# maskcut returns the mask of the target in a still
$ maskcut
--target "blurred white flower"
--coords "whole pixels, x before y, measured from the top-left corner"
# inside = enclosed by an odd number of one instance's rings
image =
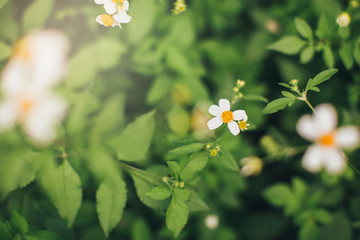
[[[114,14],[121,11],[128,11],[129,9],[129,2],[126,0],[95,0],[95,3],[98,4],[103,4],[105,10],[107,14],[113,15]]]
[[[0,131],[10,130],[17,122],[21,125],[24,131],[34,142],[42,144],[50,143],[55,137],[57,123],[64,117],[66,110],[66,103],[61,97],[54,95],[51,91],[54,86],[62,80],[66,69],[66,56],[69,45],[66,36],[61,33],[54,30],[36,30],[25,36],[16,43],[13,54],[2,73],[1,89],[3,93],[4,98],[0,105]]]
[[[129,15],[128,15],[123,11],[114,15],[102,14],[97,16],[96,21],[97,22],[100,24],[105,26],[108,27],[113,26],[111,27],[118,26],[121,28],[122,28],[120,24],[122,23],[126,23],[130,22],[131,18]]]
[[[323,168],[331,174],[340,174],[345,170],[346,164],[346,156],[340,149],[355,147],[359,142],[360,137],[358,128],[354,126],[347,126],[336,129],[337,123],[337,114],[335,109],[329,104],[321,104],[315,108],[316,114],[312,115],[305,115],[299,119],[296,128],[298,132],[304,139],[315,142],[306,151],[303,157],[302,162],[303,167],[309,171],[314,172],[318,172]]]
[[[237,110],[233,112],[230,111],[230,102],[226,99],[220,99],[219,102],[219,106],[215,105],[211,105],[208,111],[211,115],[216,116],[207,122],[207,123],[209,130],[213,130],[219,127],[224,123],[227,123],[230,131],[233,135],[237,135],[241,132],[239,126],[234,120],[246,122],[248,118],[245,111],[243,110]]]
[[[213,214],[209,214],[205,219],[205,226],[210,229],[213,230],[217,228],[219,223],[219,219],[217,215]]]
[[[66,102],[61,97],[44,92],[33,91],[35,92],[24,91],[24,92],[4,99],[0,106],[0,130],[4,131],[8,130],[18,123],[23,127],[25,133],[35,142],[41,144],[47,144],[54,140],[56,133],[55,129],[60,120],[65,116],[66,110]]]
[[[252,175],[256,175],[260,173],[261,172],[263,167],[263,163],[261,159],[255,156],[249,156],[251,157],[247,157],[240,160],[240,164],[242,165],[241,170],[241,174],[247,177]]]
[[[348,27],[351,21],[351,17],[350,16],[347,12],[344,12],[339,15],[338,16],[336,20],[336,23],[341,27]]]
[[[41,89],[48,89],[54,86],[61,81],[66,69],[66,57],[69,47],[69,42],[65,35],[55,30],[37,30],[30,33],[18,41],[15,45],[12,57],[5,67],[2,74],[2,89],[5,95],[10,94],[15,94],[20,90],[28,87]]]

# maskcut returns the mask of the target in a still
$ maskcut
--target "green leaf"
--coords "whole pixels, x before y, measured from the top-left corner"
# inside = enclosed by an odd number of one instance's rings
[[[353,54],[355,60],[360,67],[360,37],[356,40],[355,44]]]
[[[296,98],[297,97],[293,94],[287,91],[281,91],[281,94],[286,97],[292,98]]]
[[[333,53],[330,47],[328,46],[324,46],[323,51],[323,59],[325,63],[328,68],[333,68],[334,66],[334,62],[335,62]]]
[[[207,165],[209,158],[209,156],[207,152],[203,151],[201,152],[197,152],[191,155],[190,158],[189,162],[187,164],[182,170],[180,174],[182,179],[185,181],[187,181],[191,180],[194,176],[194,174],[200,171]]]
[[[163,200],[168,199],[171,195],[171,190],[167,187],[162,187],[156,186],[158,187],[154,187],[151,191],[145,194],[153,199],[158,200]]]
[[[16,233],[22,234],[26,234],[29,230],[29,225],[26,219],[22,216],[16,211],[14,211],[16,210],[12,211],[12,214],[10,219],[10,223],[13,229]]]
[[[45,24],[47,20],[50,16],[52,12],[53,6],[55,1],[53,0],[35,0],[25,11],[22,19],[22,23],[23,27],[25,33],[26,32],[34,28],[40,28]]]
[[[242,99],[242,100],[253,101],[258,101],[267,103],[268,101],[267,99],[262,96],[258,95],[244,95]]]
[[[150,226],[147,225],[149,224],[142,219],[138,219],[132,224],[131,235],[131,239],[134,240],[150,240],[152,239],[151,235]]]
[[[317,87],[312,87],[307,90],[317,91],[315,92],[320,92],[320,89]]]
[[[280,184],[276,184],[269,186],[271,187],[266,188],[263,194],[267,201],[271,203],[271,204],[275,206],[280,207],[284,206],[287,202],[292,196],[292,194],[289,187],[287,185],[279,183]]]
[[[189,210],[187,205],[180,195],[181,195],[179,189],[174,189],[174,193],[168,209],[166,213],[166,226],[167,226],[169,230],[173,232],[175,237],[177,237],[178,236],[185,225],[188,219]]]
[[[190,197],[186,202],[187,206],[188,204],[189,212],[200,211],[209,211],[209,208],[207,204],[201,199],[199,195],[195,190],[191,189],[190,190]]]
[[[106,180],[102,182],[97,191],[96,195],[97,203],[96,207],[102,228],[104,232],[106,237],[108,237],[110,233],[120,220],[122,216],[126,201],[126,187],[124,182],[119,176],[116,181],[112,180]]]
[[[4,60],[10,57],[12,53],[12,48],[8,45],[5,43],[0,41],[0,61],[3,60]]]
[[[152,84],[150,89],[148,93],[146,101],[150,104],[154,104],[158,102],[163,98],[169,93],[172,85],[171,84],[171,80],[169,77],[165,76],[158,76]]]
[[[300,230],[299,233],[299,240],[317,240],[321,238],[322,234],[321,235],[321,230],[313,221],[309,220],[302,225]]]
[[[225,149],[221,149],[220,153],[219,151],[219,156],[218,158],[223,165],[229,169],[233,171],[238,172],[239,170],[239,166],[237,162],[235,160],[231,153]]]
[[[339,240],[337,239],[346,240],[351,240],[352,238],[352,229],[349,220],[342,211],[334,215],[332,221],[324,227],[324,231],[322,235],[323,239],[332,240]]]
[[[177,180],[181,180],[179,179],[180,177],[180,173],[181,169],[179,164],[177,163],[179,162],[173,161],[167,161],[167,164],[169,168],[171,176],[172,176],[176,177]]]
[[[190,126],[190,116],[187,110],[177,104],[176,103],[168,113],[167,116],[167,121],[170,128],[173,132],[181,135],[185,135],[188,133]]]
[[[330,222],[331,222],[332,218],[332,216],[329,212],[329,211],[326,210],[321,208],[318,208],[313,210],[313,217],[318,221],[322,223],[326,224]]]
[[[104,103],[102,108],[96,119],[92,129],[92,133],[95,137],[96,138],[100,135],[107,132],[112,130],[115,129],[123,124],[124,118],[124,114],[125,96],[122,94],[115,94],[117,95],[113,95]]]
[[[285,98],[281,98],[274,100],[267,104],[267,105],[262,111],[263,114],[269,114],[274,113],[285,108],[288,104],[290,104],[294,103],[296,99],[292,98],[284,97]]]
[[[61,240],[61,239],[56,233],[49,231],[45,230],[42,230],[38,231],[32,232],[26,235],[25,239],[28,240]]]
[[[304,199],[306,197],[307,189],[306,183],[301,179],[297,177],[294,177],[292,180],[292,186],[293,192],[295,197],[299,199]]]
[[[302,50],[300,54],[300,62],[304,64],[304,63],[308,63],[313,58],[314,54],[314,47],[313,45],[309,45],[303,49]]]
[[[89,44],[84,46],[72,56],[69,62],[69,71],[65,80],[66,86],[71,89],[77,89],[83,87],[91,82],[96,76],[98,68],[97,64],[96,55],[96,50],[93,44]]]
[[[349,70],[353,67],[354,63],[354,60],[352,55],[353,47],[349,44],[345,44],[341,46],[339,50],[339,54],[340,58],[342,61],[347,70]]]
[[[3,223],[5,222],[0,222],[0,239],[7,240],[12,240],[14,236],[13,235],[11,228],[10,230],[11,226],[8,226],[10,225]]]
[[[183,155],[181,154],[186,154],[199,151],[200,150],[204,148],[204,143],[192,143],[190,144],[181,146],[176,148],[169,151],[169,153]]]
[[[326,39],[330,38],[332,33],[332,29],[328,20],[325,14],[323,14],[319,19],[316,31],[315,33],[318,38],[321,39]]]
[[[299,38],[295,36],[286,36],[271,44],[267,47],[267,49],[274,50],[285,54],[292,55],[297,54],[305,44],[306,42]]]
[[[73,169],[66,159],[56,170],[53,166],[48,164],[45,170],[44,169],[40,178],[42,185],[55,206],[58,210],[59,214],[67,221],[69,227],[71,226],[79,209],[81,205],[82,197],[82,192],[80,179],[77,173]]]
[[[338,69],[334,68],[332,68],[323,71],[316,75],[313,79],[309,79],[306,86],[306,90],[307,90],[322,83],[323,82],[329,80],[334,74],[338,72]]]
[[[124,44],[121,43],[118,39],[110,37],[100,37],[94,45],[94,46],[96,53],[96,57],[97,65],[98,69],[103,70],[107,70],[112,68],[119,64],[120,57],[126,52],[126,48]]]
[[[155,110],[140,116],[136,118],[133,122],[128,125],[120,135],[116,136],[109,141],[109,145],[116,149],[119,160],[134,161],[138,161],[144,159],[149,148],[151,143],[155,128],[155,121],[154,116]]]
[[[295,18],[295,22],[296,28],[299,34],[303,37],[309,40],[312,40],[313,38],[313,34],[311,28],[306,21],[300,18],[296,17]]]

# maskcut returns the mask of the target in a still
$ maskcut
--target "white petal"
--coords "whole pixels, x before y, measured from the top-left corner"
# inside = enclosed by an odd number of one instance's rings
[[[243,110],[237,110],[233,112],[233,113],[234,120],[242,120],[246,122],[248,119],[246,112]]]
[[[96,18],[96,22],[104,26],[104,23],[102,21],[102,15],[98,15]]]
[[[316,113],[314,116],[314,121],[315,127],[319,130],[317,130],[321,135],[330,133],[331,132],[336,128],[337,124],[337,114],[335,109],[332,105],[328,104],[321,104],[315,108]]]
[[[223,124],[222,118],[220,117],[217,117],[213,118],[207,122],[207,125],[210,130],[213,130],[219,127]]]
[[[229,100],[225,99],[220,99],[219,102],[219,106],[222,112],[227,111],[231,110],[230,109],[230,104]]]
[[[111,1],[106,1],[104,5],[104,8],[107,14],[111,15],[116,13],[117,11],[116,3],[115,3]]]
[[[346,162],[344,153],[343,153],[335,148],[328,148],[324,153],[324,161],[325,169],[326,169],[328,173],[336,175],[344,172],[344,171],[346,167]]]
[[[16,106],[14,102],[6,100],[0,106],[0,131],[5,131],[9,129],[14,126],[16,121],[17,115],[18,114]]]
[[[231,133],[236,136],[237,135],[240,133],[240,129],[237,123],[233,121],[232,121],[228,123],[228,127]]]
[[[125,1],[124,0],[123,5],[124,10],[129,11],[129,2],[127,1]]]
[[[299,120],[296,126],[296,129],[300,136],[309,141],[313,141],[317,139],[320,135],[320,134],[315,124],[311,115],[303,115]]]
[[[323,149],[320,147],[316,145],[311,145],[306,151],[302,159],[302,166],[307,170],[311,172],[315,173],[320,171],[323,165],[322,158],[323,160]]]
[[[360,138],[359,130],[357,127],[353,126],[346,126],[338,129],[335,134],[335,139],[336,145],[342,148],[351,148],[357,146],[359,142]]]
[[[15,95],[19,92],[29,87],[29,79],[28,75],[29,75],[28,69],[26,65],[24,65],[24,62],[17,58],[15,58],[10,61],[6,66],[3,71],[2,78],[2,90],[3,92],[6,96]]]
[[[208,110],[211,115],[212,113],[212,115],[217,117],[221,116],[222,112],[219,106],[215,105],[211,105],[209,108],[209,110]]]
[[[131,18],[131,16],[127,15],[125,11],[122,11],[117,14],[113,15],[113,18],[116,22],[121,23],[126,23],[130,22]]]

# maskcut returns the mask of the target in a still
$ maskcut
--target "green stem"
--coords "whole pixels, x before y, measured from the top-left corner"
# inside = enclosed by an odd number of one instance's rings
[[[314,113],[316,114],[316,112],[312,105],[310,103],[307,99],[306,97],[305,100],[304,100]]]
[[[348,161],[347,162],[350,167],[351,168],[358,174],[360,175],[360,170],[357,169],[353,164]]]
[[[126,168],[126,169],[134,171],[141,173],[157,178],[161,180],[164,178],[160,176],[159,176],[143,170],[129,165],[122,162],[119,162],[119,164]]]

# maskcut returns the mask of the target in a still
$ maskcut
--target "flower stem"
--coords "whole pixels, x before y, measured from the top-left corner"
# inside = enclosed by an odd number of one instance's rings
[[[351,168],[358,174],[360,175],[360,170],[356,168],[353,164],[348,161],[347,162],[350,167]]]
[[[317,114],[315,110],[308,100],[307,100],[306,96],[304,100],[314,113]]]
[[[126,168],[125,169],[132,171],[134,171],[148,175],[158,179],[162,180],[163,177],[159,176],[149,172],[143,170],[129,165],[122,162],[120,162],[118,163],[122,166]]]

